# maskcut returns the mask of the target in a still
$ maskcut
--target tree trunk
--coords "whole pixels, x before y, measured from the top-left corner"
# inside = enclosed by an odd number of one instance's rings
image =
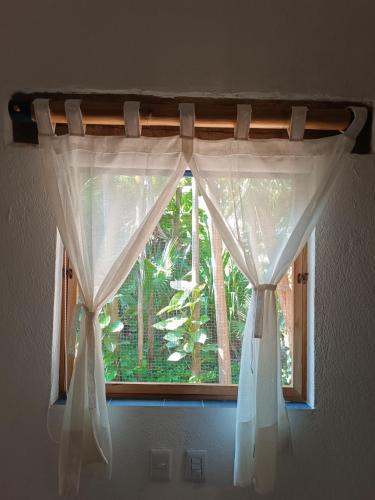
[[[147,308],[148,326],[147,330],[148,346],[147,358],[148,360],[148,369],[151,373],[153,368],[154,348],[154,330],[153,326],[154,322],[154,295],[153,290],[151,290]]]
[[[198,188],[195,179],[192,177],[192,282],[193,286],[199,285],[199,209],[199,197]],[[195,343],[192,355],[192,376],[198,376],[201,374],[201,344]],[[199,320],[200,316],[200,306],[199,303],[194,306],[193,315],[193,320]],[[197,324],[193,329],[193,332],[199,328]]]
[[[137,303],[138,331],[137,361],[138,367],[142,367],[143,355],[144,333],[144,315],[143,311],[144,299],[144,252],[142,252],[138,262],[139,263],[138,278],[138,301]]]
[[[181,200],[182,192],[181,187],[177,187],[175,196],[176,204],[176,210],[173,218],[172,225],[172,237],[171,239],[177,238],[179,234],[180,222]],[[177,244],[180,244],[179,240]]]
[[[209,217],[209,225],[211,249],[211,254],[213,278],[213,286],[215,303],[216,323],[218,349],[219,383],[224,384],[231,384],[232,380],[231,375],[231,364],[229,338],[227,315],[227,309],[224,282],[224,274],[222,256],[222,244],[220,235],[211,217]]]

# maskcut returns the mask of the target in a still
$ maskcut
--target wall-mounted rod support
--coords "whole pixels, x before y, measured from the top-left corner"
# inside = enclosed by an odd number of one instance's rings
[[[233,103],[228,104],[228,99],[224,104],[219,100],[212,100],[204,102],[197,100],[196,105],[196,112],[195,127],[213,129],[234,129],[236,124],[238,99],[233,99]],[[352,119],[352,112],[346,107],[330,106],[326,103],[324,107],[319,108],[309,104],[305,126],[305,130],[328,131],[337,131],[346,130]],[[280,101],[279,105],[264,101],[264,105],[260,100],[252,103],[251,129],[289,129],[291,116],[291,102]],[[83,125],[124,125],[123,101],[127,100],[106,101],[100,100],[96,101],[92,98],[86,100],[80,96],[82,100],[81,107]],[[137,96],[141,99],[140,114],[140,126],[145,127],[180,127],[180,120],[178,107],[180,100],[167,99],[163,102],[142,102],[142,96]],[[9,104],[9,114],[14,123],[26,123],[35,121],[34,111],[32,101],[12,100]],[[56,99],[50,98],[50,105],[51,119],[54,124],[66,124],[65,102],[63,98]]]

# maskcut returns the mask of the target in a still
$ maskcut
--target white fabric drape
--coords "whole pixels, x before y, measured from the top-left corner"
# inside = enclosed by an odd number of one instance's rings
[[[257,493],[267,493],[273,489],[275,474],[277,449],[289,447],[289,428],[282,391],[280,361],[280,340],[278,335],[275,290],[277,284],[302,248],[321,213],[335,178],[343,162],[346,153],[351,151],[357,134],[362,127],[366,117],[364,112],[356,110],[357,118],[346,133],[328,138],[296,142],[281,140],[237,140],[211,141],[195,140],[191,166],[207,205],[227,247],[240,268],[254,286],[253,299],[249,309],[243,340],[236,426],[235,485],[246,486],[254,482]]]
[[[82,467],[90,467],[101,472],[110,472],[111,458],[111,441],[106,403],[101,341],[101,331],[98,319],[99,310],[117,291],[131,269],[157,224],[183,173],[185,166],[182,153],[182,141],[179,137],[167,138],[143,138],[52,136],[39,135],[39,140],[43,159],[46,183],[61,236],[77,276],[83,303],[80,307],[82,311],[79,346],[66,403],[60,445],[59,470],[59,490],[61,494],[77,492]]]

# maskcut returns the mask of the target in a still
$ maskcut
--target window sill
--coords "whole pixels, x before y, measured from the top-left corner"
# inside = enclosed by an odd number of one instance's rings
[[[236,408],[237,402],[233,400],[169,400],[125,399],[108,399],[108,406],[119,407],[162,407],[185,408]],[[297,410],[312,411],[315,409],[304,402],[287,402],[286,405],[288,410]],[[65,405],[65,399],[58,399],[55,403],[55,405]]]

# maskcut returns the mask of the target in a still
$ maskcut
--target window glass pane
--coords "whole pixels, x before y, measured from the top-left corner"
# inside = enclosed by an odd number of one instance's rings
[[[192,283],[192,243],[195,239],[192,221],[193,201],[192,188],[193,178],[185,177],[181,181],[173,198],[166,209],[148,244],[112,302],[105,305],[100,314],[103,336],[103,351],[106,381],[189,383],[238,383],[242,340],[247,311],[252,294],[252,288],[237,267],[218,237],[213,233],[203,199],[199,195],[199,283],[194,287]],[[278,288],[278,317],[281,329],[283,385],[290,385],[292,381],[292,366],[291,345],[293,322],[293,307],[292,272],[291,269]],[[214,269],[212,258],[213,252],[221,256]]]

